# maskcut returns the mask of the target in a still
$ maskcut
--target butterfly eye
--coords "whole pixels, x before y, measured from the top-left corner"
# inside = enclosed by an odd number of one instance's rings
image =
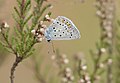
[[[59,24],[59,22],[56,23]]]
[[[62,36],[61,34],[60,37]]]
[[[55,34],[54,36],[56,36]]]

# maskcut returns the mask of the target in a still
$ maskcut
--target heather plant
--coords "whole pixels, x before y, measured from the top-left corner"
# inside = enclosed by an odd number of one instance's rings
[[[1,40],[1,45],[7,49],[7,51],[15,55],[16,57],[14,62],[11,68],[10,73],[10,79],[11,83],[14,83],[14,75],[16,68],[21,61],[22,63],[22,61],[30,56],[31,56],[35,49],[33,48],[35,44],[37,44],[41,42],[44,37],[43,34],[44,36],[43,32],[46,27],[42,24],[45,21],[50,21],[49,17],[50,13],[46,16],[46,19],[43,15],[46,9],[50,8],[51,6],[52,5],[48,4],[44,6],[42,5],[48,0],[34,0],[34,1],[36,4],[32,10],[32,7],[31,0],[16,0],[17,2],[17,7],[14,7],[15,14],[14,12],[13,17],[15,21],[14,27],[13,25],[14,30],[14,34],[11,36],[9,36],[10,30],[12,27],[9,27],[9,26],[6,22],[2,22],[0,25],[0,33],[2,37]]]
[[[115,36],[114,38],[115,28],[114,24],[115,12],[115,1],[113,0],[97,0],[95,6],[96,4],[97,10],[96,15],[97,13],[97,15],[100,19],[101,35],[100,40],[100,44],[97,44],[97,50],[98,48],[97,57],[95,58],[93,57],[95,62],[94,61],[95,66],[94,71],[92,77],[92,82],[93,80],[95,75],[98,71],[100,69],[98,65],[100,65],[101,62],[100,61],[101,58],[103,53],[106,52],[107,52],[107,59],[106,59],[101,63],[106,63],[107,68],[106,72],[107,70],[107,83],[112,83],[112,64],[114,52],[114,50],[113,50],[115,45],[114,44]],[[93,52],[92,55],[93,56]],[[106,62],[107,60],[107,64]]]
[[[0,51],[1,49],[0,54],[0,67],[5,60],[7,56],[6,57],[7,54],[5,50],[0,43]],[[4,3],[4,1],[0,1],[0,6],[1,8],[1,3]],[[1,24],[1,20],[0,18],[0,22]]]
[[[114,65],[116,66],[114,66],[115,68],[114,72],[115,70],[115,75],[114,73],[115,77],[114,76],[115,83],[119,83],[120,81],[119,77],[120,79],[120,70],[119,72],[120,68],[120,63],[119,65],[120,61],[120,41],[119,43],[120,39],[119,29],[120,25],[120,21],[118,19],[118,25],[115,27],[117,27],[116,31],[117,29],[116,34],[117,32],[116,37],[116,52],[114,53],[116,53]]]

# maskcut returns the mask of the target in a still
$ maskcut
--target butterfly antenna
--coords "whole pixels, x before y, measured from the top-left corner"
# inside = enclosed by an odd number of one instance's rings
[[[53,49],[53,53],[55,54],[55,48],[53,42],[51,41]]]
[[[51,40],[47,40],[49,44],[50,42],[52,44],[53,52],[55,55],[55,50],[53,42]],[[48,50],[48,54],[50,54],[50,50]]]
[[[48,49],[48,54],[50,54],[49,50]]]
[[[47,53],[48,51],[48,55],[50,55],[50,52],[49,47]],[[48,43],[50,43],[49,40]]]

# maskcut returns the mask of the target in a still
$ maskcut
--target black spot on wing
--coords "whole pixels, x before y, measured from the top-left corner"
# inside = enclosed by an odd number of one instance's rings
[[[59,24],[59,22],[56,23]]]
[[[56,30],[53,31],[56,32]]]
[[[55,27],[52,28],[55,29]]]

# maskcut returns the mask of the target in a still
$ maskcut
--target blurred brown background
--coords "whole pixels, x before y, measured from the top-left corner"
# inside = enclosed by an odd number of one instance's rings
[[[85,0],[85,3],[81,3],[80,0],[49,0],[48,4],[49,3],[53,4],[53,8],[49,10],[52,12],[52,17],[55,18],[60,15],[66,16],[67,17],[71,19],[81,32],[81,38],[80,40],[62,41],[54,41],[54,45],[57,50],[57,47],[60,51],[60,53],[64,53],[67,54],[68,57],[73,57],[75,53],[79,52],[83,52],[86,56],[87,60],[90,61],[90,57],[89,50],[92,49],[94,50],[95,48],[95,43],[99,41],[100,29],[99,25],[99,21],[95,14],[96,10],[96,9],[93,4],[94,4],[95,0]],[[28,64],[31,65],[31,60],[29,59],[27,59],[23,61],[21,65],[21,62],[17,68],[15,80],[15,83],[34,83],[36,82],[33,71],[28,67],[27,66]],[[16,3],[15,0],[0,0],[0,21],[3,20],[7,21],[10,26],[12,26],[14,22],[12,18],[13,8],[14,7]],[[0,67],[0,83],[9,83],[10,69],[15,57],[13,55],[9,54],[10,56],[7,57],[4,62]],[[52,47],[45,41],[35,47],[37,50],[35,54],[40,55],[42,55],[46,57],[45,63],[49,62],[50,58],[50,56],[48,56],[48,50],[52,51]],[[117,9],[118,8],[120,7],[118,4],[119,2],[120,4],[120,0],[117,0]],[[119,17],[120,14],[118,14],[117,16],[119,19],[120,15]],[[91,70],[90,65],[88,65],[88,66]],[[116,11],[118,12],[120,13],[120,11]],[[41,48],[43,49],[40,49]],[[51,64],[52,66],[52,63]]]

